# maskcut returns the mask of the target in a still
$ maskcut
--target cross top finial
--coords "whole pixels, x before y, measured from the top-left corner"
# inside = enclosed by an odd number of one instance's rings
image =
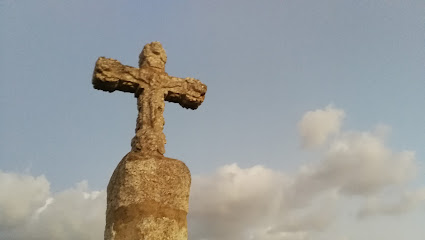
[[[157,69],[161,71],[165,71],[165,64],[167,60],[167,56],[165,51],[160,42],[151,42],[153,43],[146,44],[143,49],[139,56],[139,67],[142,68],[144,67],[153,68]]]

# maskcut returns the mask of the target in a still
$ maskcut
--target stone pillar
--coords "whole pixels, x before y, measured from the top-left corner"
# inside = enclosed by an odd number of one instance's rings
[[[163,114],[166,101],[177,103],[186,108],[195,110],[201,105],[205,98],[207,86],[195,78],[180,78],[171,76],[164,71],[167,58],[165,51],[159,42],[153,42],[144,46],[139,58],[139,69],[121,64],[118,60],[102,57],[97,59],[92,79],[93,88],[109,92],[118,91],[133,93],[138,100],[138,115],[135,136],[132,141],[132,150],[121,160],[109,182],[107,192],[107,202],[106,223],[104,240],[187,240],[187,214],[191,179],[189,170],[182,161],[164,157],[166,140],[163,132],[164,122]]]
[[[191,179],[189,170],[184,163],[178,160],[164,157],[160,155],[154,156],[149,156],[133,152],[129,152],[121,161],[115,170],[108,185],[107,192],[107,206],[105,236],[104,240],[187,240],[187,222],[186,218],[188,211],[188,205]]]

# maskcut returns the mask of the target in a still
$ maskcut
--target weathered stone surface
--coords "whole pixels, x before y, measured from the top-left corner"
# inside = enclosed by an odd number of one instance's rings
[[[207,87],[198,80],[193,78],[187,78],[183,79],[170,76],[165,72],[165,63],[167,58],[164,50],[159,42],[154,42],[145,46],[139,57],[139,69],[123,65],[117,60],[101,57],[97,60],[93,75],[93,86],[97,89],[111,92],[117,90],[134,93],[138,100],[138,109],[139,111],[136,128],[136,135],[132,141],[132,151],[141,152],[145,154],[164,154],[166,141],[163,132],[164,120],[163,115],[165,103],[164,100],[178,103],[183,107],[192,109],[196,109],[204,100]]]
[[[186,108],[195,109],[203,102],[207,88],[199,80],[192,78],[180,78],[169,76],[165,71],[165,65],[167,58],[165,51],[159,42],[153,42],[145,46],[139,57],[139,68],[122,65],[119,61],[102,57],[97,60],[92,81],[94,88],[105,91],[112,92],[116,90],[133,93],[137,99],[138,113],[135,135],[131,143],[132,149],[121,161],[115,170],[108,185],[105,235],[105,240],[162,240],[168,239],[187,240],[187,224],[186,217],[188,210],[188,204],[191,178],[189,170],[182,161],[164,157],[166,140],[163,132],[164,120],[163,116],[165,101],[175,102]]]
[[[124,157],[115,170],[108,185],[107,194],[107,214],[105,233],[105,239],[118,240],[132,240],[136,239],[153,240],[173,239],[180,240],[187,240],[187,225],[186,218],[188,210],[188,206],[190,186],[191,179],[189,170],[183,162],[177,160],[164,157],[152,156],[142,156],[134,152],[131,152]]]

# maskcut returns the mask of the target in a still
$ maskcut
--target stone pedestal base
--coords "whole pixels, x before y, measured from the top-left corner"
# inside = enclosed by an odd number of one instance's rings
[[[145,156],[131,152],[124,157],[115,170],[108,185],[107,192],[107,201],[106,224],[104,238],[106,240],[187,240],[187,222],[186,218],[187,214],[191,179],[189,170],[183,162],[161,156]]]

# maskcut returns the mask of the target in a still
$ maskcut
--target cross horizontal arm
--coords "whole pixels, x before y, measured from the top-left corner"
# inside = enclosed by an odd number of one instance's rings
[[[207,89],[207,86],[196,79],[192,78],[183,78],[185,79],[174,77],[170,77],[165,85],[167,93],[164,100],[171,102],[179,103],[182,107],[192,109],[197,109],[201,105],[204,100]]]
[[[144,84],[143,83],[140,78],[140,74],[139,69],[124,65],[115,59],[100,57],[97,61],[94,69],[92,82],[95,89],[111,92],[117,90],[125,92],[135,93],[141,88],[140,84]]]

